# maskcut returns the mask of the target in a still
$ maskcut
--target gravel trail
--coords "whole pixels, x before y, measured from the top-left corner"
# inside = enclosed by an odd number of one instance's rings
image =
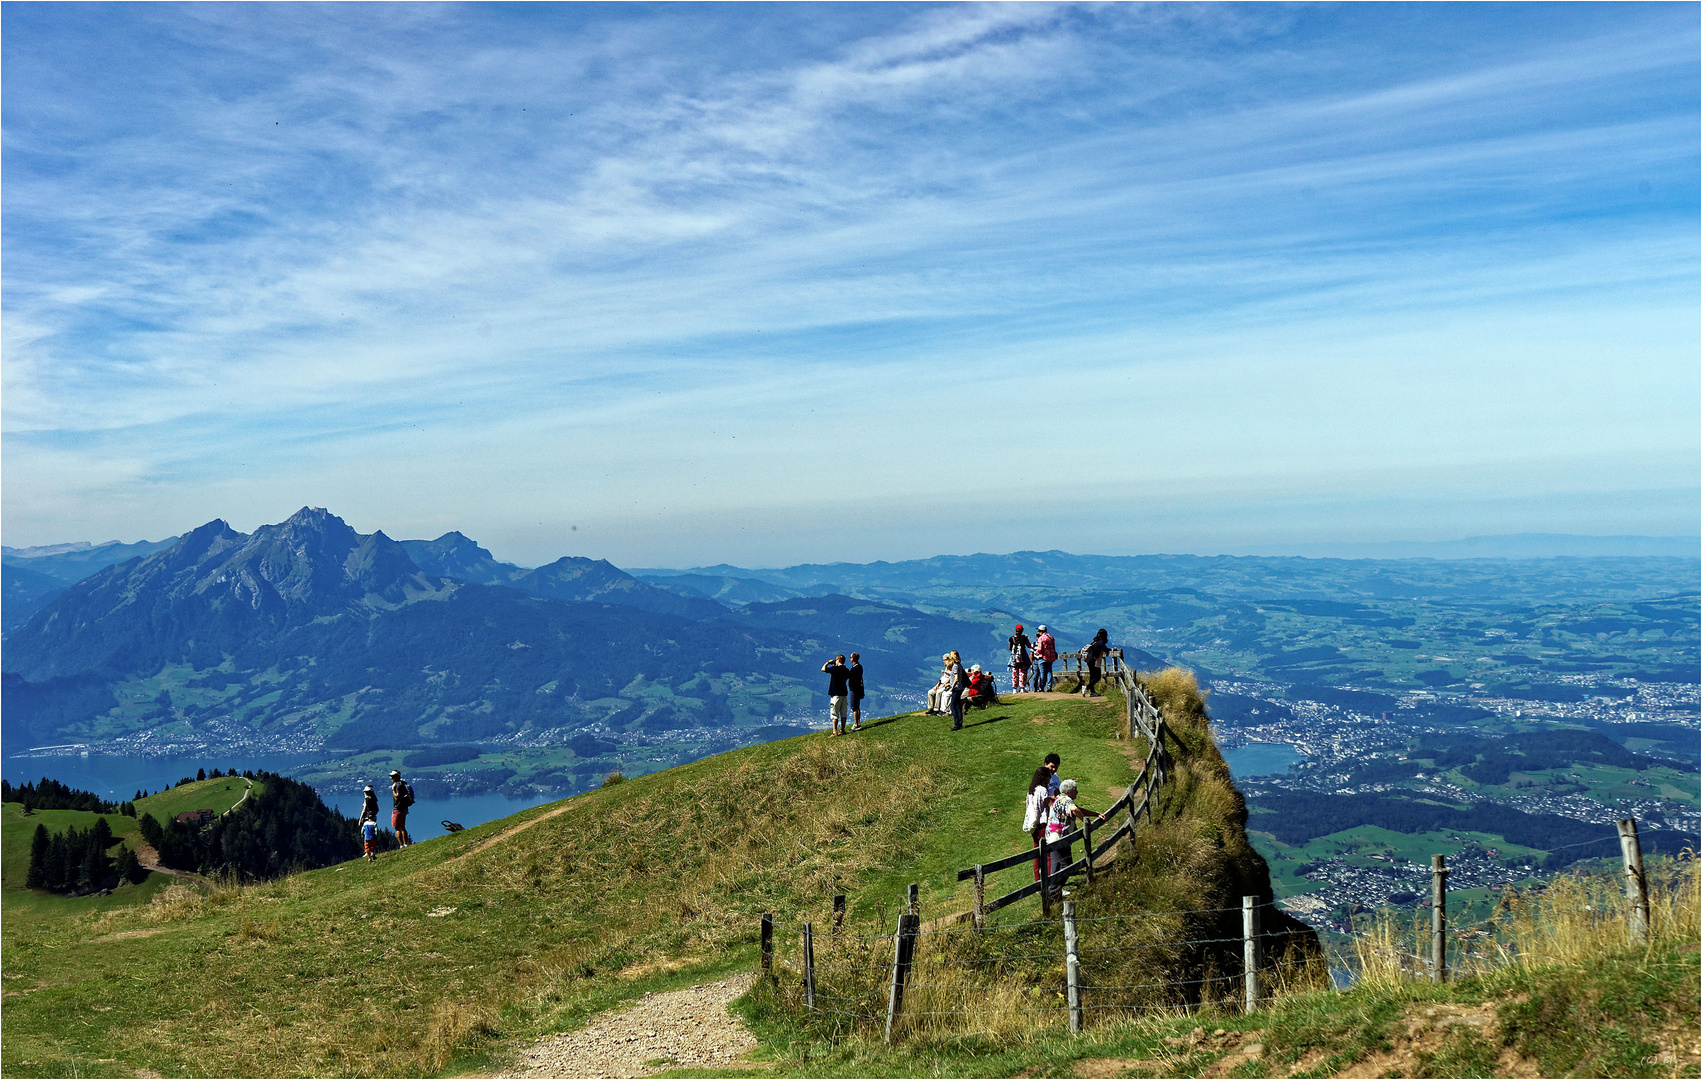
[[[569,1033],[545,1036],[520,1051],[511,1069],[501,1075],[513,1077],[644,1077],[662,1069],[680,1067],[719,1068],[737,1067],[739,1058],[758,1044],[745,1026],[728,1012],[726,1005],[749,988],[751,977],[747,975],[683,990],[652,994],[619,1011],[600,1018],[585,1028]]]

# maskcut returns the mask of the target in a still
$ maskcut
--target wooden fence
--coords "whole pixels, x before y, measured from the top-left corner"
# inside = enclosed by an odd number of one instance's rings
[[[1134,671],[1122,664],[1120,650],[1114,650],[1117,667],[1109,676],[1124,692],[1126,708],[1118,738],[1146,737],[1150,748],[1141,770],[1124,794],[1099,816],[1103,823],[1096,826],[1094,817],[1055,838],[1004,857],[957,871],[956,881],[975,881],[974,923],[979,927],[987,914],[1038,893],[1042,898],[1043,911],[1049,916],[1052,900],[1071,877],[1082,873],[1089,882],[1119,842],[1126,839],[1132,852],[1137,825],[1144,812],[1150,822],[1155,811],[1155,795],[1168,777],[1173,758],[1166,743],[1175,741],[1158,709],[1146,693]],[[1036,880],[990,900],[985,898],[987,876],[1016,867],[1032,865],[1038,869]],[[1067,859],[1076,842],[1083,843],[1084,856],[1051,870],[1049,855],[1061,851]],[[1102,833],[1108,825],[1112,830],[1108,836]]]

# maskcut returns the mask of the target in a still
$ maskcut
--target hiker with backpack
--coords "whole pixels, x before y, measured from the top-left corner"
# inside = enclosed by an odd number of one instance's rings
[[[1034,642],[1033,655],[1039,669],[1035,672],[1034,687],[1039,692],[1049,691],[1052,687],[1052,667],[1057,658],[1056,640],[1043,623],[1038,628],[1038,635]]]
[[[379,811],[378,799],[373,786],[369,784],[364,787],[363,794],[363,802],[358,821],[362,823],[370,821],[376,823]]]
[[[390,774],[393,803],[392,823],[398,840],[398,847],[403,848],[410,847],[412,842],[406,830],[406,819],[409,808],[413,805],[415,798],[411,786],[404,781],[399,770],[392,770]]]
[[[1028,692],[1028,676],[1032,661],[1031,643],[1024,631],[1023,624],[1017,624],[1013,635],[1008,639],[1010,682],[1012,694]]]
[[[1081,692],[1083,696],[1092,697],[1100,696],[1095,692],[1098,682],[1103,678],[1103,667],[1105,658],[1110,652],[1107,630],[1101,628],[1087,647],[1082,650],[1081,655],[1086,668],[1082,681]]]

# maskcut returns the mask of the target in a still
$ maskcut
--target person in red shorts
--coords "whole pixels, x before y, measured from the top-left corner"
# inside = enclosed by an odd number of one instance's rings
[[[392,823],[397,837],[399,847],[404,848],[411,846],[411,839],[406,830],[406,816],[415,799],[411,788],[402,778],[399,770],[393,770],[390,774],[393,799]]]

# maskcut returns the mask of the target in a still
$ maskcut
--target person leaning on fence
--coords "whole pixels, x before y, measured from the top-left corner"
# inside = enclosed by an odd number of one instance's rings
[[[1032,660],[1031,643],[1026,635],[1022,624],[1017,624],[1013,635],[1008,639],[1010,682],[1012,694],[1026,692],[1028,688],[1028,675]]]
[[[1096,688],[1103,675],[1104,660],[1110,651],[1107,631],[1101,627],[1087,647],[1082,650],[1081,654],[1085,667],[1082,682],[1081,692],[1083,696],[1097,697]]]
[[[1052,669],[1057,657],[1056,640],[1043,623],[1038,628],[1038,634],[1034,642],[1033,657],[1035,664],[1033,687],[1036,691],[1049,691],[1052,686]]]
[[[1067,831],[1085,821],[1092,813],[1074,802],[1078,791],[1077,781],[1073,778],[1060,781],[1057,795],[1053,797],[1048,811],[1046,827],[1046,838],[1049,843],[1055,841]],[[1055,874],[1071,863],[1071,845],[1065,844],[1048,853],[1048,874]],[[1103,814],[1097,820],[1104,821]]]
[[[1037,768],[1032,776],[1025,794],[1025,811],[1023,827],[1029,834],[1036,848],[1035,865],[1035,879],[1040,880],[1043,862],[1039,849],[1046,830],[1047,816],[1052,798],[1057,794],[1060,782],[1057,774],[1062,761],[1057,753],[1049,753],[1045,758],[1041,767]]]
[[[846,728],[849,685],[851,674],[845,663],[846,658],[844,654],[838,654],[835,658],[825,663],[821,670],[829,675],[830,718],[832,725],[831,737],[842,734]]]

